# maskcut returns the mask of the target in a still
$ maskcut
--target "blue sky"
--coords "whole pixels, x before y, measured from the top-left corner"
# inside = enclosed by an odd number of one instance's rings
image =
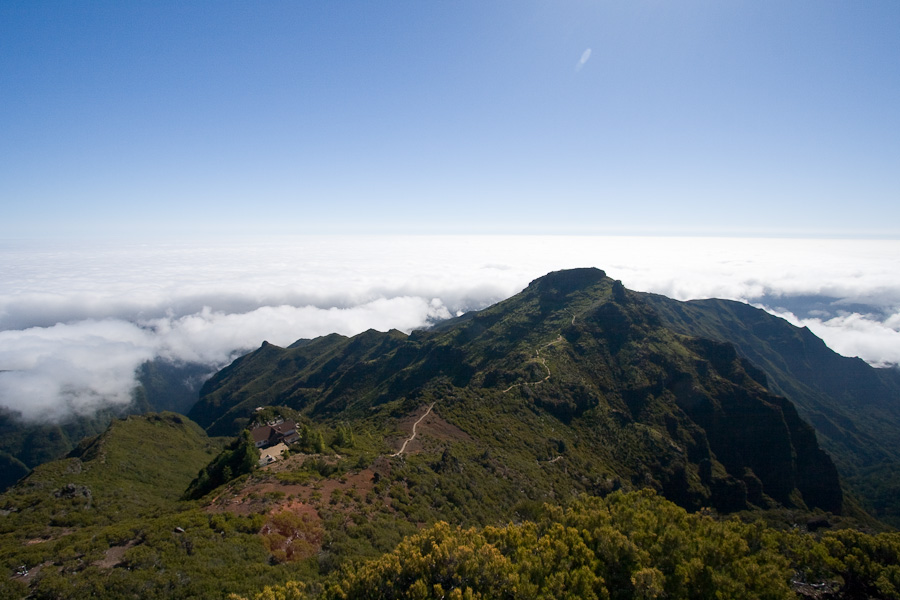
[[[861,2],[551,2],[547,1],[273,2],[42,2],[5,0],[0,12],[0,238],[347,232],[742,235],[900,237],[900,3],[884,0]]]

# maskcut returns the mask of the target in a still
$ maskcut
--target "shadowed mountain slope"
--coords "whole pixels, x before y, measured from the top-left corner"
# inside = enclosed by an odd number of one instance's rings
[[[813,425],[823,447],[835,460],[844,480],[872,513],[896,526],[900,526],[900,505],[896,500],[900,495],[900,427],[900,368],[874,368],[858,358],[843,357],[830,349],[807,328],[799,328],[762,310],[739,302],[715,299],[680,302],[658,295],[644,294],[645,301],[656,310],[666,327],[678,332],[733,343],[741,355],[749,360],[766,374],[769,390],[792,399],[803,419]]]

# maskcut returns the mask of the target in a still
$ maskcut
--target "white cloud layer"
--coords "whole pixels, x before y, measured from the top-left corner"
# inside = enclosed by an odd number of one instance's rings
[[[893,314],[886,320],[880,321],[859,313],[845,313],[829,319],[811,318],[797,318],[793,313],[781,313],[773,312],[798,326],[806,326],[825,342],[833,350],[846,356],[857,356],[865,358],[874,366],[881,367],[900,365],[900,312]]]
[[[280,345],[333,332],[352,335],[370,328],[410,330],[463,311],[481,308],[518,292],[533,279],[556,269],[596,265],[635,290],[656,292],[680,299],[715,297],[752,301],[763,298],[774,310],[815,296],[817,310],[798,316],[779,310],[795,323],[807,325],[837,351],[880,365],[900,362],[900,284],[895,273],[900,260],[900,241],[679,238],[462,236],[348,237],[335,236],[261,241],[131,245],[97,243],[79,247],[21,242],[0,244],[0,259],[6,266],[0,274],[0,404],[32,418],[85,414],[99,406],[129,402],[136,367],[154,357],[224,366],[239,352],[256,347],[264,340]]]

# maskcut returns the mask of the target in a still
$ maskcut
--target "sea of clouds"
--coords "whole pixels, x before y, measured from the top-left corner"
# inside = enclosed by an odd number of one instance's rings
[[[882,366],[900,364],[900,241],[657,237],[472,236],[308,236],[295,238],[154,243],[0,241],[0,404],[27,419],[61,419],[73,414],[87,414],[99,407],[130,403],[137,367],[151,359],[207,364],[211,372],[265,341],[279,345],[334,332],[350,336],[368,329],[409,331],[470,310],[479,309],[517,293],[532,280],[554,269],[598,266],[633,290],[657,292],[681,300],[714,297],[748,301],[814,331],[834,350]]]

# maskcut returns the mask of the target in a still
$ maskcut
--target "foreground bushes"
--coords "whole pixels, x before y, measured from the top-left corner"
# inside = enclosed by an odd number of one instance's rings
[[[393,552],[337,574],[319,590],[296,583],[264,590],[255,599],[369,599],[484,598],[689,599],[726,598],[759,599],[797,598],[792,585],[813,584],[847,598],[897,598],[900,587],[900,534],[868,535],[853,531],[831,532],[819,539],[805,533],[775,531],[759,524],[715,520],[707,516],[691,514],[648,491],[615,493],[604,499],[584,497],[566,508],[550,507],[539,521],[496,527],[460,529],[441,522],[404,540]]]

